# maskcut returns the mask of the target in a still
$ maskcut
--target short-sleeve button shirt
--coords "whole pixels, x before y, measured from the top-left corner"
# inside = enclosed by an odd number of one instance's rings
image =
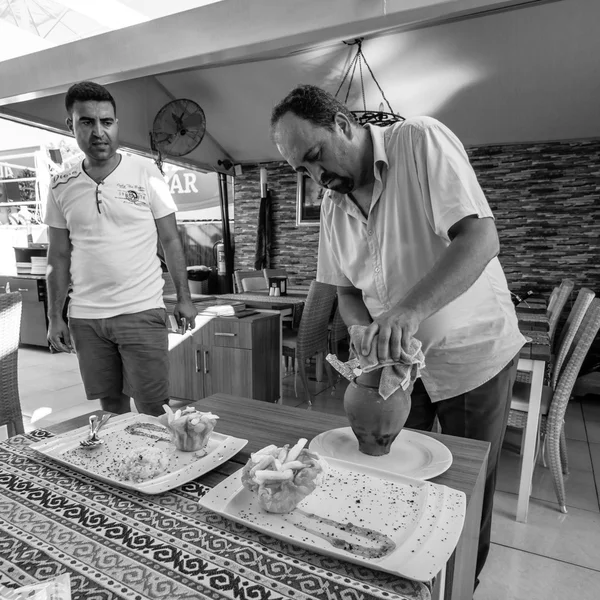
[[[322,202],[317,280],[339,286],[353,286],[362,291],[363,300],[372,317],[378,317],[397,305],[413,286],[429,272],[450,243],[448,230],[464,217],[494,218],[462,144],[451,131],[435,119],[419,116],[385,128],[367,125],[373,142],[375,183],[369,213],[366,217],[349,197],[329,190]],[[422,342],[427,365],[422,373],[423,382],[433,402],[452,397],[479,387],[500,372],[524,344],[504,274],[498,259],[494,257],[471,288],[422,323],[415,336]]]

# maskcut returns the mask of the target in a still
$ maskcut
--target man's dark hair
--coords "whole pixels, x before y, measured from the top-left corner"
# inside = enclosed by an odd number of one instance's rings
[[[275,127],[280,119],[289,112],[318,126],[332,130],[336,113],[343,113],[352,123],[356,123],[356,119],[345,105],[328,92],[316,86],[310,85],[300,85],[295,88],[280,102],[273,109],[271,117],[271,130]]]
[[[111,102],[116,116],[116,104],[114,98],[107,89],[103,86],[94,82],[88,81],[82,81],[71,86],[68,91],[65,98],[65,106],[68,113],[72,113],[73,106],[77,101],[84,102],[88,101],[105,102]]]

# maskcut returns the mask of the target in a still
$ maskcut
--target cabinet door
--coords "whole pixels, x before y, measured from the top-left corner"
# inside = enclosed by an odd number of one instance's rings
[[[203,397],[201,350],[197,345],[193,337],[188,335],[181,338],[178,344],[173,346],[170,350],[169,356],[170,362],[170,397],[174,398],[190,400],[197,400]]]
[[[202,357],[204,372],[204,393],[206,397],[216,393],[223,393],[245,397],[253,398],[252,379],[252,350],[215,346],[203,350]]]

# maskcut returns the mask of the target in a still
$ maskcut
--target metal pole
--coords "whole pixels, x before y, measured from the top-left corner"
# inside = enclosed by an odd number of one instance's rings
[[[222,173],[218,173],[219,179],[220,202],[222,221],[223,241],[225,248],[225,261],[226,265],[225,288],[224,292],[229,293],[233,292],[233,249],[231,244],[230,225],[228,207],[227,174]]]

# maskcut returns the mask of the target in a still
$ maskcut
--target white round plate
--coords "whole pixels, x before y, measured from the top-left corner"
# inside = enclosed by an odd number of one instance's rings
[[[422,480],[426,480],[444,473],[452,464],[452,455],[449,449],[439,441],[418,432],[403,429],[394,442],[388,455],[380,456],[372,456],[361,453],[358,448],[358,442],[351,428],[347,427],[327,431],[315,437],[308,446],[310,450],[316,452],[325,458],[330,457]]]

